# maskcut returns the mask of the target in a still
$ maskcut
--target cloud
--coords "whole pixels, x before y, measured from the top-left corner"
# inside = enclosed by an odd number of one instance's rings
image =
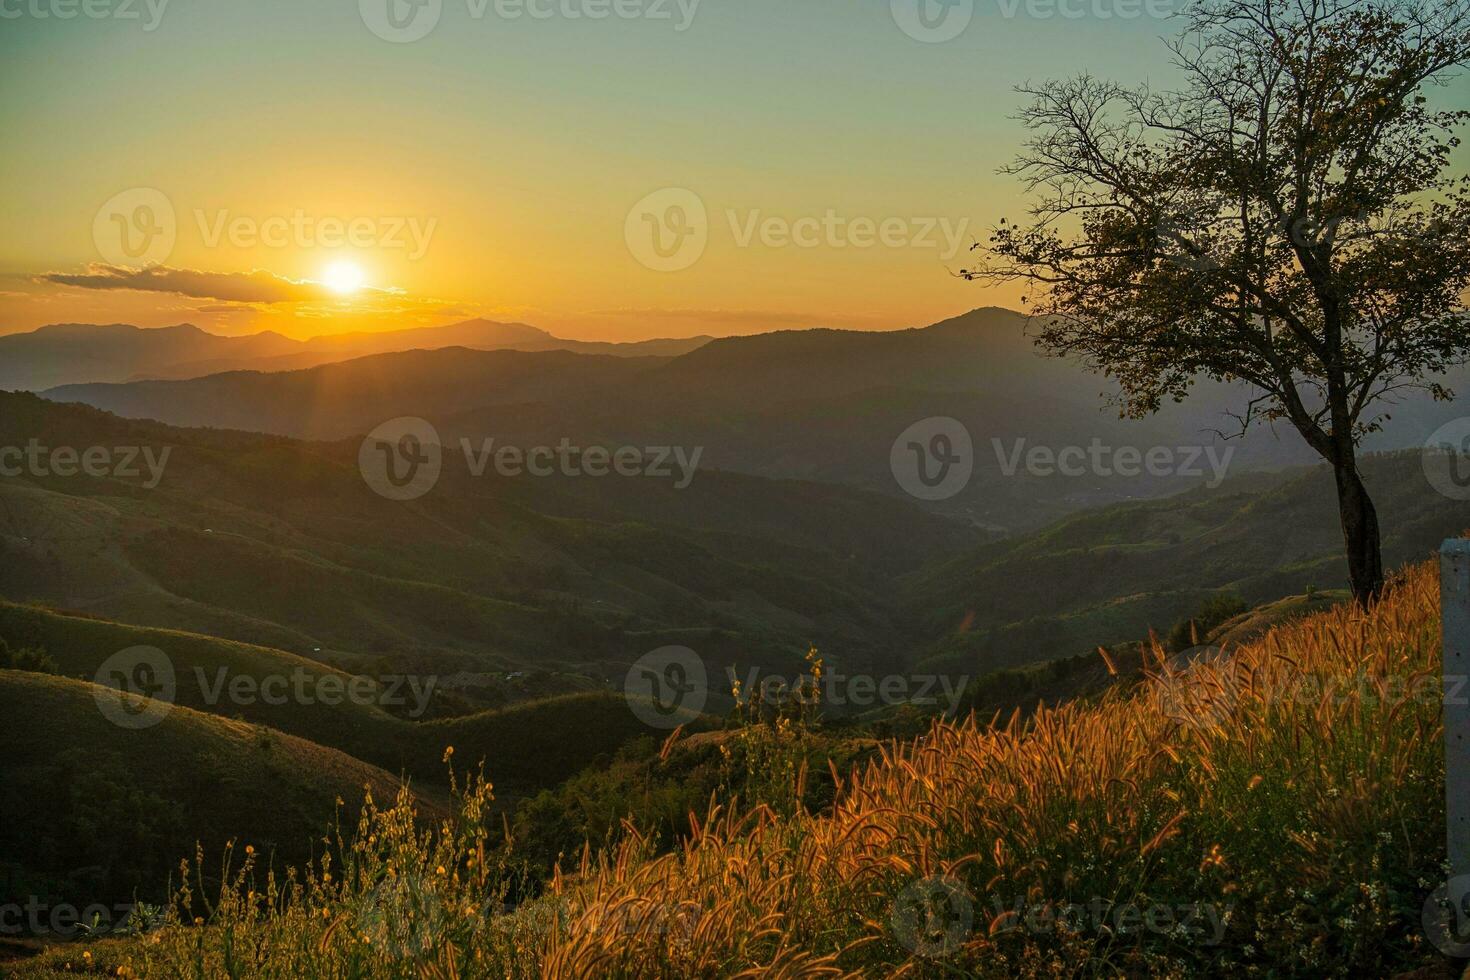
[[[210,304],[197,307],[195,312],[211,314],[229,314],[258,312],[257,308],[250,304]]]
[[[308,281],[294,281],[263,270],[255,270],[248,273],[220,273],[156,266],[139,270],[95,263],[82,274],[48,273],[38,277],[40,281],[94,290],[128,290],[169,293],[192,297],[239,303],[266,303],[307,302],[330,299],[332,295],[323,285]]]

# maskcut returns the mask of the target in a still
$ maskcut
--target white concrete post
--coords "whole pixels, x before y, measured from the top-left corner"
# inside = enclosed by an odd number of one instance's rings
[[[1441,588],[1443,633],[1444,725],[1446,756],[1446,803],[1448,856],[1452,878],[1470,874],[1470,700],[1466,678],[1470,676],[1470,538],[1446,540],[1441,551]]]

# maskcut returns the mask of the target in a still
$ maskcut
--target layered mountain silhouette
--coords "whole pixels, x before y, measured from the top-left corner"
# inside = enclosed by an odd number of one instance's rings
[[[62,386],[43,393],[52,400],[82,402],[126,417],[155,419],[174,425],[241,429],[308,439],[340,439],[364,434],[390,418],[412,416],[430,420],[446,444],[495,438],[500,445],[673,445],[703,448],[702,466],[778,478],[836,483],[904,496],[890,459],[898,436],[925,418],[948,417],[962,422],[971,436],[973,474],[960,494],[925,505],[998,532],[1034,527],[1090,506],[1175,492],[1248,469],[1314,463],[1314,457],[1290,427],[1256,428],[1243,439],[1231,412],[1242,410],[1252,394],[1245,387],[1201,382],[1188,400],[1141,421],[1120,419],[1111,382],[1070,361],[1041,355],[1030,337],[1035,325],[1020,313],[988,307],[924,328],[885,332],[826,330],[786,331],[708,341],[689,351],[660,353],[659,343],[619,348],[618,355],[527,347],[551,339],[525,325],[497,325],[500,340],[521,349],[474,350],[464,340],[487,337],[486,327],[461,326],[413,333],[461,343],[451,348],[377,354],[290,372],[226,372],[194,379]],[[1393,408],[1394,421],[1368,443],[1368,449],[1411,448],[1462,408],[1424,398],[1409,398]],[[1089,453],[1085,471],[1063,472],[1030,462],[1065,451]],[[1120,450],[1139,460],[1157,449],[1159,465],[1113,465]]]
[[[376,332],[361,332],[295,340],[270,331],[232,338],[209,333],[191,324],[147,329],[129,325],[53,324],[28,333],[0,336],[0,390],[39,390],[65,384],[158,379],[184,379],[237,370],[274,371],[298,370],[366,355],[408,350],[452,347],[538,351],[565,350],[616,356],[679,355],[706,343],[712,338],[700,337],[621,344],[567,340],[526,324],[476,319],[443,326]]]

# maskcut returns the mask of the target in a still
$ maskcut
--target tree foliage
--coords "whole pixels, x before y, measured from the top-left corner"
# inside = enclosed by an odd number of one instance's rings
[[[1380,426],[1396,396],[1414,387],[1452,397],[1434,378],[1470,354],[1470,328],[1462,298],[1470,281],[1470,180],[1452,173],[1451,157],[1470,112],[1436,107],[1431,96],[1470,59],[1470,0],[1205,0],[1170,47],[1184,84],[1176,90],[1129,87],[1087,76],[1022,86],[1030,101],[1021,116],[1033,135],[1009,172],[1024,178],[1037,201],[1024,225],[1002,223],[990,239],[991,258],[963,275],[993,282],[1024,280],[1036,287],[1026,301],[1042,318],[1038,341],[1055,353],[1079,355],[1119,381],[1123,414],[1139,417],[1184,397],[1198,378],[1247,383],[1251,393],[1237,416],[1241,433],[1254,421],[1286,420],[1337,470],[1352,563],[1355,533],[1364,563],[1376,549],[1377,524],[1355,472],[1355,449],[1362,437]]]

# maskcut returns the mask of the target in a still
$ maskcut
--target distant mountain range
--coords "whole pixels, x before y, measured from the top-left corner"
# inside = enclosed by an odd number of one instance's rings
[[[242,433],[176,429],[20,394],[0,394],[0,447],[149,447],[170,452],[161,478],[29,472],[0,479],[0,600],[0,631],[15,646],[42,645],[85,678],[108,653],[159,638],[68,641],[80,626],[30,621],[35,607],[264,648],[338,670],[475,677],[429,717],[460,716],[555,696],[604,694],[643,652],[670,644],[691,645],[708,661],[715,688],[731,665],[791,671],[811,642],[842,672],[926,668],[967,675],[1072,655],[1167,628],[1224,589],[1256,602],[1344,582],[1344,568],[1330,473],[1323,467],[1231,476],[1220,487],[1089,511],[1037,531],[998,539],[900,500],[837,486],[709,471],[684,490],[650,479],[476,475],[448,465],[431,493],[406,504],[373,494],[359,473],[359,442],[313,443]],[[1431,491],[1417,452],[1366,456],[1365,475],[1383,517],[1388,562],[1416,561],[1466,524],[1466,506]],[[305,719],[269,723],[395,771],[412,759],[421,775],[438,757],[432,746],[379,743],[357,722],[310,713]],[[234,646],[199,657],[253,657]],[[522,787],[537,781],[534,767],[514,772]]]
[[[176,426],[230,428],[318,440],[350,439],[400,415],[427,418],[448,445],[494,437],[499,445],[659,445],[703,447],[702,466],[756,475],[840,484],[904,496],[889,459],[898,436],[925,418],[948,417],[962,421],[973,441],[973,474],[961,493],[925,506],[1001,533],[1025,529],[1092,506],[1177,492],[1236,472],[1317,462],[1291,428],[1257,429],[1244,439],[1224,439],[1250,394],[1244,387],[1201,382],[1188,400],[1141,421],[1120,419],[1107,400],[1113,384],[1067,360],[1042,356],[1031,340],[1027,316],[988,307],[924,328],[884,332],[801,330],[710,340],[682,353],[653,344],[620,346],[616,357],[585,350],[532,350],[529,345],[555,340],[526,325],[464,325],[408,335],[462,343],[454,348],[376,354],[297,371],[222,373],[194,379],[62,386],[42,393],[51,400],[85,403],[126,417],[155,419]],[[1120,475],[1110,463],[1072,475],[1021,464],[1028,454],[1097,446],[1106,452],[1166,450],[1170,465]],[[1436,403],[1427,398],[1410,398],[1393,408],[1393,421],[1366,446],[1378,450],[1417,446],[1444,421],[1467,412],[1462,403]],[[464,340],[493,336],[514,349],[470,350]],[[1460,376],[1449,380],[1451,388],[1470,388]]]
[[[129,325],[55,324],[27,333],[0,336],[0,390],[40,390],[60,385],[97,382],[110,383],[149,379],[184,379],[231,371],[294,371],[361,356],[400,351],[451,347],[537,351],[564,350],[614,356],[677,356],[711,341],[710,336],[622,344],[565,340],[531,325],[476,319],[450,325],[369,333],[354,333],[295,340],[270,331],[238,337],[217,336],[190,324],[158,328],[141,328]]]
[[[408,504],[382,498],[363,481],[357,443],[316,444],[231,432],[180,430],[20,394],[0,394],[0,446],[169,448],[166,469],[156,482],[30,473],[13,479],[0,472],[0,595],[136,623],[194,631],[326,660],[342,655],[359,664],[379,654],[445,674],[551,666],[601,679],[623,676],[605,662],[630,659],[661,645],[697,639],[701,647],[737,647],[742,657],[798,656],[815,640],[852,652],[890,648],[901,631],[884,617],[893,578],[983,537],[902,501],[843,488],[704,472],[682,491],[663,479],[475,476],[462,465],[447,465],[433,492]],[[510,699],[486,687],[487,707]]]

